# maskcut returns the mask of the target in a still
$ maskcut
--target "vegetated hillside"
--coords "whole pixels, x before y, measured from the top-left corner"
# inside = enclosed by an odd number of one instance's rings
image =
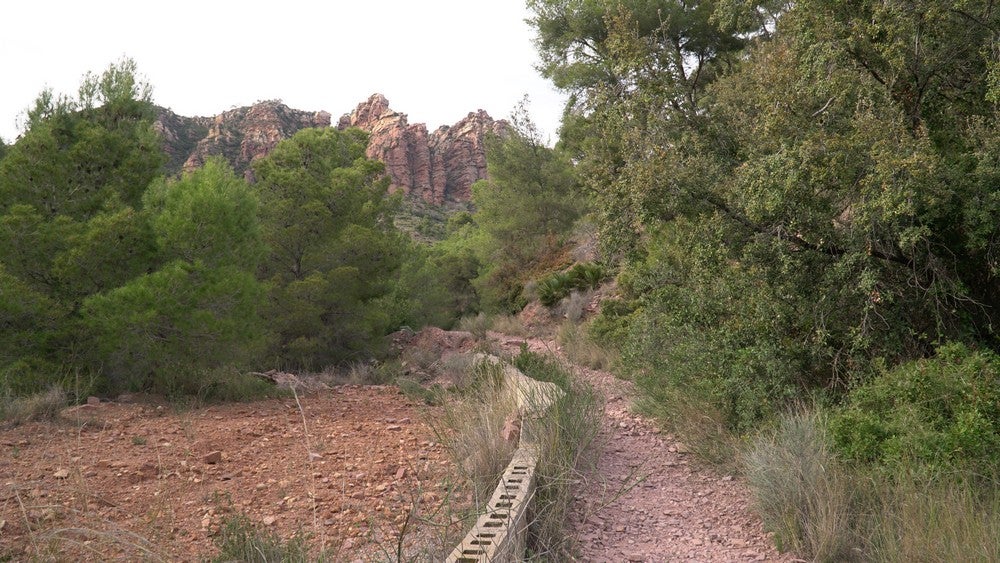
[[[646,395],[645,404],[678,427],[755,444],[747,461],[761,509],[782,544],[816,560],[1000,560],[999,412],[993,394],[1000,369],[1000,172],[1000,58],[995,47],[1000,13],[989,0],[672,2],[530,0],[543,74],[571,95],[560,134],[597,213],[603,250],[617,268],[621,298],[605,305],[593,331],[621,352],[622,364]]]

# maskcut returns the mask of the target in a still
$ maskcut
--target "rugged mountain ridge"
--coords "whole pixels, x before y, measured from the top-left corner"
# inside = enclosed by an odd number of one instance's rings
[[[219,155],[229,161],[235,171],[253,179],[249,166],[252,161],[269,153],[278,142],[293,135],[299,130],[310,127],[328,127],[331,122],[331,115],[326,111],[308,112],[290,108],[279,101],[271,100],[227,111],[213,117],[184,117],[162,108],[154,125],[164,139],[164,148],[169,156],[168,166],[171,172],[185,171],[200,167],[209,156]]]
[[[371,136],[367,153],[369,157],[383,161],[392,180],[392,189],[404,191],[408,195],[436,204],[471,200],[471,184],[486,177],[485,139],[492,134],[502,134],[508,127],[507,122],[495,120],[482,110],[471,112],[453,126],[443,126],[429,134],[425,124],[409,124],[407,115],[392,110],[385,96],[375,93],[352,112],[340,117],[338,128],[357,127],[369,132]]]
[[[375,94],[339,119],[338,128],[358,127],[370,133],[368,157],[385,162],[392,190],[401,190],[409,196],[436,205],[452,202],[465,202],[471,200],[471,184],[486,177],[485,138],[491,134],[502,134],[507,128],[506,122],[494,120],[484,111],[472,112],[453,126],[443,126],[430,133],[425,124],[409,124],[406,115],[392,110],[383,94]],[[271,100],[227,111],[212,117],[186,117],[160,107],[155,126],[163,138],[164,148],[169,157],[168,171],[174,173],[197,168],[210,156],[219,155],[225,158],[237,172],[252,180],[251,162],[269,153],[277,143],[304,128],[331,126],[331,114],[325,111],[311,112],[292,109],[278,101]]]

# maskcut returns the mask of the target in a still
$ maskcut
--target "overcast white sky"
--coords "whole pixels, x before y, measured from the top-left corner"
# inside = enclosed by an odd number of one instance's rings
[[[506,118],[524,94],[530,95],[532,117],[554,142],[564,99],[533,69],[537,61],[523,0],[396,0],[258,1],[174,0],[163,2],[97,0],[81,1],[17,0],[4,6],[0,32],[0,136],[9,143],[17,136],[17,117],[47,85],[59,93],[75,94],[83,73],[100,71],[123,56],[131,57],[154,88],[154,101],[184,116],[210,115],[265,99],[280,99],[295,109],[330,112],[335,120],[376,91],[385,94],[394,109],[408,114],[411,123],[427,123],[429,129],[456,122],[470,111],[485,109],[495,118]]]

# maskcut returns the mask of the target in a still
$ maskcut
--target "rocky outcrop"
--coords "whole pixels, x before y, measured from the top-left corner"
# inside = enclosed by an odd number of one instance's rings
[[[432,176],[432,186],[442,186],[447,199],[458,201],[467,201],[471,199],[471,184],[487,177],[487,169],[485,139],[490,135],[500,135],[507,129],[506,121],[494,121],[483,109],[468,115],[451,127],[441,127],[432,134],[430,142],[430,150],[436,174]]]
[[[357,127],[369,132],[370,138],[367,154],[370,158],[382,160],[391,179],[391,190],[403,190],[408,195],[436,204],[448,202],[468,201],[471,197],[471,184],[486,177],[485,139],[491,134],[502,134],[507,128],[506,122],[494,120],[484,111],[473,112],[451,127],[443,126],[429,134],[425,124],[409,124],[406,115],[392,110],[383,94],[374,94],[351,113],[340,118],[338,128]]]
[[[200,140],[206,137],[208,130],[213,118],[205,117],[187,117],[178,115],[166,108],[157,108],[158,114],[154,127],[161,137],[163,148],[168,157],[166,168],[171,174],[180,172]]]
[[[401,190],[411,197],[439,205],[449,202],[468,202],[471,198],[471,185],[487,175],[485,141],[490,134],[501,134],[509,127],[505,121],[492,119],[485,111],[472,112],[453,126],[443,126],[429,133],[425,124],[409,124],[406,115],[392,110],[384,95],[375,94],[339,120],[338,128],[357,127],[369,132],[368,157],[383,161],[391,181],[390,190]],[[168,157],[167,171],[172,174],[201,167],[209,156],[223,156],[239,174],[253,181],[250,163],[270,152],[277,143],[304,128],[331,126],[331,115],[325,111],[309,112],[292,109],[278,101],[265,101],[250,106],[233,109],[212,117],[184,117],[164,108],[159,108],[158,118],[154,125],[160,134]]]
[[[305,128],[330,126],[331,116],[325,111],[309,112],[292,109],[278,101],[263,101],[247,107],[236,108],[213,117],[197,117],[191,118],[179,116],[167,109],[161,109],[155,126],[160,133],[169,158],[168,167],[171,172],[194,169],[203,165],[207,158],[214,155],[221,155],[232,165],[235,171],[252,179],[251,162],[269,153],[278,142]]]

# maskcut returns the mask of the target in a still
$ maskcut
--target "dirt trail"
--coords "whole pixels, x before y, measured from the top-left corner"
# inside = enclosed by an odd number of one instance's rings
[[[631,412],[635,391],[633,383],[618,379],[606,372],[573,366],[575,373],[594,387],[605,402],[599,440],[597,467],[577,495],[570,524],[579,541],[579,561],[654,562],[683,560],[712,562],[753,561],[797,561],[793,556],[778,553],[759,519],[750,509],[750,493],[738,478],[718,473],[700,465],[689,455],[683,443],[673,436],[661,433],[653,421]],[[526,339],[494,334],[495,338],[505,350],[516,353],[523,341],[533,351],[561,355],[554,342],[532,338]]]

